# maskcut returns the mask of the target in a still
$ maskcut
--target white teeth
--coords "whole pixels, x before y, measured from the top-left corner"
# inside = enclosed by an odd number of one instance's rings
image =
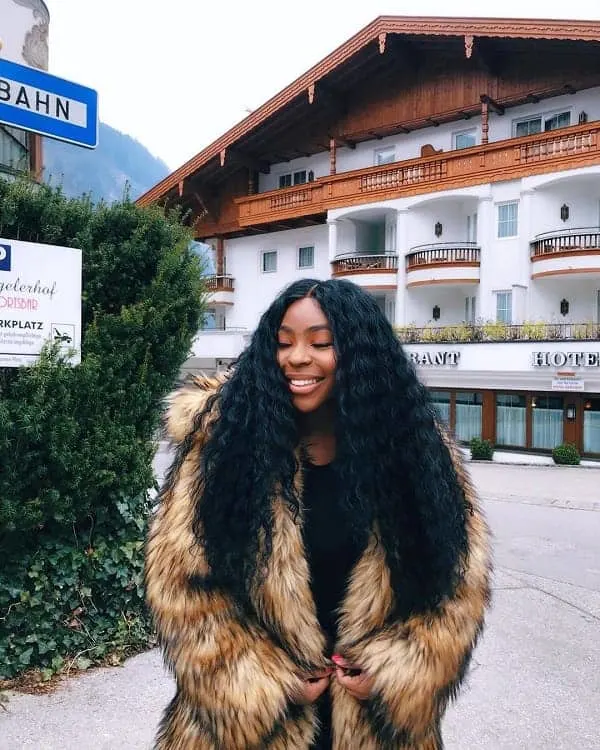
[[[301,380],[295,379],[289,380],[292,385],[300,387],[305,386],[316,384],[319,380],[315,378],[311,379],[307,379]]]

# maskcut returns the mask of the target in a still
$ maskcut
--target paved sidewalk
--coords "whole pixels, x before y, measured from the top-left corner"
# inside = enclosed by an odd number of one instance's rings
[[[458,702],[450,708],[443,728],[447,750],[597,750],[600,746],[600,640],[600,503],[596,473],[576,467],[522,466],[477,462],[470,464],[473,479],[482,496],[495,538],[494,598],[484,637],[475,653],[474,662]],[[164,670],[157,650],[129,659],[123,667],[95,670],[65,681],[55,693],[43,696],[11,694],[6,711],[0,710],[0,750],[150,750],[160,716],[174,691],[173,680]]]

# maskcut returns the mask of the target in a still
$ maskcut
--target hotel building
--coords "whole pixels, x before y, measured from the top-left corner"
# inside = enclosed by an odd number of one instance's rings
[[[211,294],[209,315],[195,342],[188,369],[216,370],[232,361],[245,346],[262,311],[286,284],[303,276],[347,279],[370,291],[398,332],[440,411],[461,441],[480,435],[500,447],[547,451],[564,441],[574,442],[585,455],[600,457],[600,23],[576,21],[379,17],[139,199],[142,204],[182,205],[189,213],[196,238],[214,248],[215,274],[207,279]]]
[[[48,8],[43,0],[0,0],[0,57],[20,64],[45,70],[48,68],[48,35],[50,18]],[[14,176],[27,174],[37,180],[41,179],[42,169],[42,137],[38,134],[0,123],[0,176],[6,180]]]

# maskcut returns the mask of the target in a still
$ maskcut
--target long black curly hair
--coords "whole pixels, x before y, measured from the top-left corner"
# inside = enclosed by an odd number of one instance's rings
[[[468,505],[436,423],[429,397],[385,316],[380,311],[373,297],[354,284],[339,280],[302,279],[288,286],[265,311],[249,345],[236,362],[231,375],[216,396],[219,415],[204,448],[195,512],[195,533],[203,541],[214,584],[230,588],[244,601],[257,568],[258,539],[263,534],[269,548],[272,521],[271,504],[274,492],[280,492],[298,517],[301,501],[294,488],[300,435],[288,385],[277,363],[278,329],[289,305],[309,295],[319,304],[331,325],[337,364],[335,397],[336,469],[340,482],[341,502],[358,539],[376,524],[391,572],[397,613],[404,616],[433,609],[456,588],[467,552],[466,521]]]

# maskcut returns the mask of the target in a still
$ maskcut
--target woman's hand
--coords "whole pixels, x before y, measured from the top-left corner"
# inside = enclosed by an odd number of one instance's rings
[[[307,705],[315,702],[329,686],[331,674],[334,668],[328,668],[310,673],[298,675],[302,681],[299,691],[292,698],[293,702],[300,705]]]
[[[372,692],[373,686],[373,678],[356,665],[351,663],[339,655],[333,655],[332,660],[336,666],[336,678],[340,685],[352,696],[358,700],[365,700],[369,698]]]

